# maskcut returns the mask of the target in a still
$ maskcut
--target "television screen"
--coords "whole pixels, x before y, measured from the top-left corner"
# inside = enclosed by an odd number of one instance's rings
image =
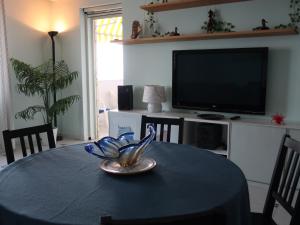
[[[173,69],[172,92],[172,104],[174,108],[196,109],[206,111],[212,111],[255,114],[265,114],[266,79],[267,75],[268,48],[244,48],[242,49],[228,49],[206,50],[186,50],[173,52]]]

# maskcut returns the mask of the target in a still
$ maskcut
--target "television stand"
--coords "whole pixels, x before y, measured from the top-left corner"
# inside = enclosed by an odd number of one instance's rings
[[[200,118],[202,119],[211,120],[221,120],[225,119],[225,116],[221,114],[200,114],[196,116]]]

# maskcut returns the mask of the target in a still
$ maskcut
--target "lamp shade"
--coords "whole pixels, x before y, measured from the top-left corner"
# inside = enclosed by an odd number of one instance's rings
[[[144,85],[143,102],[148,103],[159,103],[159,104],[166,101],[165,89],[163,86],[155,85],[146,85],[145,87]]]

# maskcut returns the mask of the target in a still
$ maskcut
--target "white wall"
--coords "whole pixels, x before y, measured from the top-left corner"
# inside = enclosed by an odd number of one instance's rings
[[[165,43],[125,46],[124,49],[124,63],[125,83],[135,85],[135,94],[134,105],[136,108],[145,107],[141,102],[142,96],[142,87],[146,84],[159,84],[168,87],[169,92],[168,97],[168,102],[164,108],[170,109],[171,99],[170,91],[172,79],[172,51],[184,49],[202,49],[252,47],[260,47],[265,46],[270,47],[269,72],[268,77],[267,106],[267,111],[268,115],[278,112],[282,113],[287,116],[288,120],[300,121],[300,89],[298,88],[300,83],[300,72],[299,68],[300,56],[300,36],[267,37],[259,38],[215,40],[184,42]],[[211,8],[220,10],[224,20],[231,22],[236,25],[236,30],[248,30],[260,25],[260,20],[264,18],[269,21],[270,27],[283,23],[288,23],[289,19],[288,15],[289,11],[289,0],[257,0],[248,2],[221,5],[208,7],[203,7],[164,12],[157,13],[162,33],[173,30],[176,25],[179,29],[179,32],[183,34],[194,33],[199,33],[202,25],[207,18],[207,11]],[[125,38],[130,37],[131,31],[131,24],[133,20],[138,20],[142,22],[144,18],[144,12],[138,7],[146,1],[123,0],[124,16],[124,28]]]
[[[269,114],[280,112],[286,115],[288,120],[300,121],[300,106],[299,102],[300,91],[297,87],[300,82],[298,63],[300,59],[300,53],[299,36],[285,36],[281,37],[273,37],[199,41],[151,44],[127,46],[124,47],[124,72],[125,84],[133,84],[135,88],[135,108],[146,107],[141,103],[142,87],[146,84],[159,84],[169,87],[168,103],[164,108],[170,108],[171,69],[171,54],[174,49],[199,49],[218,48],[253,47],[265,46],[270,47],[270,56],[267,101],[267,110]],[[80,39],[80,8],[113,2],[108,0],[62,0],[51,2],[44,0],[6,0],[6,5],[8,17],[8,23],[9,55],[36,65],[49,58],[48,39],[47,34],[34,28],[33,24],[37,21],[43,22],[52,20],[50,25],[63,20],[66,30],[58,35],[58,59],[65,59],[71,70],[77,70],[80,74],[79,78],[64,94],[82,94],[81,58]],[[215,8],[220,9],[224,19],[237,25],[236,30],[247,30],[259,25],[261,18],[268,19],[270,26],[288,22],[288,12],[289,0],[258,0],[241,3],[228,4],[211,7],[196,8],[157,13],[162,32],[170,31],[177,25],[180,33],[190,33],[199,32],[203,22],[207,17],[208,8]],[[72,106],[70,110],[63,116],[60,122],[62,133],[66,136],[77,138],[83,138],[83,105],[81,101]],[[125,38],[129,38],[131,31],[131,24],[133,20],[144,21],[144,12],[139,7],[146,0],[123,0]],[[14,93],[14,111],[19,111],[23,106],[32,100],[21,98]],[[28,123],[19,120],[15,122],[17,127]]]
[[[51,58],[51,44],[47,32],[51,30],[57,30],[57,23],[65,29],[56,38],[56,55],[57,59],[64,59],[69,66],[71,71],[79,71],[79,78],[75,81],[71,87],[62,93],[58,93],[58,97],[66,95],[75,94],[82,95],[81,57],[80,43],[80,8],[116,2],[121,2],[117,0],[113,1],[109,0],[60,0],[56,1],[44,0],[5,0],[6,7],[7,21],[8,45],[9,57],[18,59],[26,62],[34,66],[36,66]],[[82,139],[83,135],[83,116],[82,118],[83,106],[82,101],[74,104],[67,113],[59,118],[59,131],[66,137]],[[27,106],[41,103],[39,98],[25,97],[17,93],[15,88],[16,80],[11,67],[10,72],[12,76],[13,104],[14,114],[26,108]],[[19,119],[14,121],[15,128],[25,127],[43,123],[41,117],[38,115],[34,121],[26,121]]]
[[[37,66],[49,58],[50,44],[47,32],[50,25],[50,2],[46,0],[5,0],[7,33],[8,45],[8,52],[9,58],[15,58],[26,62],[32,65]],[[12,68],[10,68],[12,91],[13,110],[14,114],[24,109],[30,105],[39,104],[40,100],[38,97],[34,98],[29,98],[18,94],[15,87],[16,81]],[[37,116],[37,119],[33,121],[26,121],[19,119],[14,121],[15,128],[25,127],[42,123],[42,118]]]

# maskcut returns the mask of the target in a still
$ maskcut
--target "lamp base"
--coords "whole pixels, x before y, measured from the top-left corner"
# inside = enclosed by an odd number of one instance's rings
[[[160,103],[148,103],[148,112],[153,113],[163,112],[162,111],[162,104]]]

